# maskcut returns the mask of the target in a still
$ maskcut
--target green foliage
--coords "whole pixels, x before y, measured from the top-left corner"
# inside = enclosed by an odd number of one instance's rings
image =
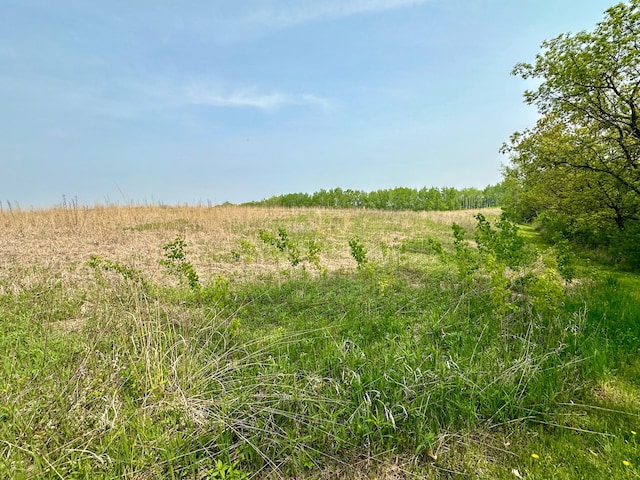
[[[321,248],[320,244],[316,241],[312,239],[307,242],[307,258],[308,260],[318,272],[326,274],[326,269],[323,269],[320,262],[320,258]]]
[[[477,219],[477,223],[474,234],[474,238],[481,254],[492,254],[498,262],[502,262],[508,267],[513,268],[524,264],[531,260],[532,256],[531,252],[525,247],[525,242],[518,234],[518,228],[516,224],[508,220],[503,213],[499,220],[495,222],[495,228],[492,227],[490,223],[483,214],[479,213],[473,217]]]
[[[248,475],[237,468],[237,463],[231,464],[225,463],[220,460],[216,460],[214,465],[211,467],[206,469],[200,473],[199,480],[244,480],[248,478]]]
[[[361,270],[364,269],[368,261],[367,256],[367,252],[364,246],[358,238],[353,238],[348,242],[350,249],[351,255],[357,264],[357,268]]]
[[[229,302],[231,295],[231,285],[228,279],[221,276],[218,276],[213,279],[202,286],[202,288],[197,291],[198,295],[198,300],[203,303],[209,305],[217,305],[224,306]]]
[[[640,0],[632,0],[612,6],[606,11],[604,18],[593,30],[561,35],[542,44],[543,51],[537,55],[534,63],[520,63],[514,69],[514,73],[525,79],[538,79],[538,88],[524,93],[526,103],[536,106],[541,117],[534,127],[513,135],[502,151],[510,155],[511,165],[505,169],[505,183],[511,191],[506,198],[506,210],[522,221],[545,217],[545,226],[551,238],[559,233],[567,238],[588,245],[609,248],[620,258],[634,258],[633,245],[624,239],[626,226],[640,220],[640,125],[640,98],[637,79],[640,63],[638,52],[638,32],[640,28]]]
[[[462,227],[458,224],[454,222],[452,225],[452,231],[454,238],[454,245],[456,248],[461,246],[465,244],[465,231],[463,227]]]
[[[272,233],[266,230],[262,229],[258,231],[258,234],[259,238],[267,245],[276,246],[276,239]]]
[[[201,283],[198,275],[192,263],[188,260],[186,252],[186,242],[181,237],[177,237],[175,240],[163,246],[165,258],[159,262],[168,269],[169,273],[178,277],[181,281],[185,280],[193,296],[189,301],[196,304],[201,305],[217,306],[221,307],[227,304],[230,297],[230,282],[225,278],[221,276],[216,277],[204,284]]]
[[[482,190],[474,188],[467,188],[459,190],[450,187],[413,189],[404,187],[366,192],[357,190],[336,188],[329,190],[321,190],[310,195],[305,193],[295,193],[276,196],[257,202],[252,202],[248,205],[291,207],[357,208],[384,210],[440,211],[445,210],[477,209],[502,205],[505,189],[502,184],[488,186]]]
[[[494,230],[482,214],[475,215],[477,223],[474,235],[478,248],[476,253],[465,239],[465,230],[457,224],[453,224],[454,248],[454,253],[453,257],[458,267],[458,275],[466,289],[483,282],[488,276],[488,297],[492,315],[498,318],[517,312],[518,308],[512,300],[512,291],[514,278],[507,275],[507,266],[515,267],[518,262],[512,261],[518,258],[523,247],[517,239],[517,230],[504,218],[499,219],[499,230]],[[512,266],[506,263],[511,260]]]
[[[266,230],[260,230],[258,233],[260,239],[266,244],[275,247],[279,252],[286,253],[288,259],[292,267],[296,267],[302,263],[302,259],[300,251],[298,247],[290,238],[288,231],[282,227],[278,227],[277,236]]]
[[[531,304],[535,312],[545,316],[556,315],[560,312],[563,306],[565,298],[564,288],[560,282],[558,271],[552,268],[547,267],[544,271],[534,276],[527,285],[525,291],[531,300]]]
[[[276,248],[281,252],[285,252],[290,249],[296,246],[290,241],[288,232],[285,228],[279,227],[277,232],[277,236],[270,232],[262,229],[258,233],[259,237],[265,244],[270,245]]]
[[[248,240],[244,238],[243,238],[239,240],[240,246],[240,247],[243,254],[250,258],[255,258],[257,255],[256,247]]]
[[[562,307],[566,296],[560,277],[560,268],[554,261],[553,265],[545,265],[542,258],[529,248],[518,234],[518,227],[503,215],[493,225],[481,214],[476,214],[477,223],[474,233],[477,249],[473,249],[465,239],[464,229],[457,224],[453,224],[454,248],[452,258],[457,266],[458,275],[465,289],[480,288],[486,283],[488,301],[493,317],[502,318],[515,315],[519,310],[528,311],[532,310],[541,315],[555,315]],[[561,269],[566,277],[573,275],[570,253],[556,248],[555,255],[562,263]],[[560,249],[564,244],[559,242]]]
[[[558,270],[563,279],[570,282],[574,279],[576,274],[575,267],[575,262],[576,260],[575,255],[568,240],[560,235],[557,235],[554,240],[553,244]]]
[[[245,258],[249,260],[255,260],[257,257],[257,251],[255,245],[245,238],[241,238],[239,241],[239,250],[234,249],[231,251],[231,255],[234,260],[238,261],[242,258]]]
[[[283,252],[288,249],[293,245],[290,242],[288,233],[285,228],[280,227],[278,230],[278,236],[275,240],[275,245],[279,250]]]
[[[465,229],[456,223],[452,223],[452,233],[454,238],[453,242],[454,250],[453,260],[457,267],[459,277],[467,287],[472,280],[474,272],[478,270],[479,266],[479,260],[477,254],[469,245],[465,238],[466,234]]]
[[[147,289],[148,285],[141,272],[130,266],[119,262],[101,258],[99,255],[90,255],[90,259],[85,263],[90,267],[96,270],[109,271],[115,272],[119,274],[124,278],[138,284],[145,289]]]
[[[484,260],[483,271],[489,273],[489,296],[492,315],[498,318],[503,318],[508,315],[518,312],[518,307],[513,297],[514,279],[508,277],[505,265],[498,262],[492,257],[489,257]]]
[[[621,275],[614,273],[608,273],[603,275],[588,287],[585,295],[588,299],[589,332],[596,337],[607,339],[599,346],[605,350],[601,353],[610,361],[616,360],[625,363],[638,362],[637,354],[640,341],[640,309],[638,309],[638,296],[640,280],[637,276],[632,277],[632,283],[625,285],[621,280]],[[640,375],[640,370],[636,373]]]
[[[287,250],[287,255],[292,267],[295,267],[300,264],[302,260],[300,256],[300,252],[297,246],[292,244],[289,244]]]
[[[640,221],[629,221],[623,230],[618,232],[612,238],[609,250],[616,262],[623,266],[636,270],[640,270]]]
[[[405,252],[418,253],[437,255],[442,255],[444,251],[442,243],[434,239],[426,237],[428,238],[422,238],[408,239],[403,241],[401,249]]]
[[[166,267],[170,273],[181,278],[185,278],[189,287],[194,291],[198,291],[201,287],[198,275],[192,263],[187,259],[185,250],[186,248],[186,241],[182,238],[178,236],[175,240],[163,246],[165,258],[159,263]]]

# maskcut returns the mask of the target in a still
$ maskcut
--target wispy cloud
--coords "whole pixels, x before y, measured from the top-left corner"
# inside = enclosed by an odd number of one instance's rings
[[[326,109],[330,103],[324,98],[311,94],[299,94],[283,93],[278,91],[265,93],[261,92],[254,88],[246,88],[228,91],[222,91],[214,87],[192,86],[186,89],[181,97],[184,102],[190,104],[217,107],[236,107],[253,108],[263,110],[274,110],[289,106],[312,107]]]
[[[272,113],[290,107],[295,107],[318,110],[326,112],[332,108],[332,102],[318,95],[306,93],[287,93],[277,90],[265,91],[255,87],[222,87],[214,82],[185,83],[151,80],[144,82],[137,80],[122,80],[100,85],[87,85],[73,81],[48,77],[38,77],[18,80],[0,73],[0,91],[11,92],[17,98],[22,98],[28,105],[46,105],[47,109],[69,115],[71,111],[123,119],[156,114],[161,112],[200,106],[213,108],[250,109]]]
[[[295,2],[274,2],[268,7],[263,7],[251,13],[248,19],[252,22],[275,26],[298,24],[322,19],[346,17],[359,14],[374,13],[420,5],[428,2],[430,0],[299,0]]]

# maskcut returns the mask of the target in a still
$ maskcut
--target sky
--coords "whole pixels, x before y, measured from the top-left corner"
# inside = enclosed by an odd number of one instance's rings
[[[533,61],[542,41],[564,33],[592,29],[615,0],[111,0],[0,0],[0,202],[24,208],[46,208],[72,199],[81,204],[201,204],[240,203],[283,194],[341,187],[368,191],[398,187],[483,187],[501,181],[501,166],[508,161],[498,150],[512,133],[534,125],[536,109],[523,103],[522,93],[533,85],[509,74],[516,63]]]

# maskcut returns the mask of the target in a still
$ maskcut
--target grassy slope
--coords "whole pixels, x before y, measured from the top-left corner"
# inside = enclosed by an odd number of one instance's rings
[[[460,279],[455,262],[434,252],[436,241],[451,251],[450,222],[474,228],[470,212],[435,214],[227,208],[64,209],[44,212],[3,212],[0,243],[6,253],[0,272],[0,351],[7,352],[0,367],[0,474],[16,478],[179,477],[224,478],[242,471],[325,478],[400,478],[411,474],[449,477],[525,478],[636,478],[640,462],[635,431],[640,431],[638,340],[640,312],[634,275],[605,272],[595,288],[588,281],[574,282],[560,310],[522,304],[520,313],[505,313],[489,301],[491,288],[481,279],[469,285]],[[161,266],[162,248],[178,234],[187,239],[187,261],[200,276],[201,290],[191,289]],[[273,247],[260,240],[260,229],[277,238],[278,227],[286,230],[302,263],[293,268],[294,249]],[[356,237],[366,250],[367,264],[357,270],[347,242]],[[93,253],[111,263],[85,264]],[[316,259],[308,243],[313,242],[321,250]]]

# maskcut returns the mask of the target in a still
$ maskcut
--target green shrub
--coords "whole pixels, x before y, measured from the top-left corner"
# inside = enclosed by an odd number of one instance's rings
[[[367,256],[367,252],[364,246],[359,239],[354,237],[348,242],[350,249],[351,255],[357,263],[357,268],[361,270],[364,269],[368,261]]]
[[[490,253],[500,262],[511,268],[523,265],[531,261],[533,257],[532,252],[527,248],[523,239],[518,234],[518,229],[517,225],[509,221],[503,213],[499,220],[495,222],[494,228],[490,223],[482,214],[478,213],[475,217],[477,219],[477,223],[474,234],[474,238],[478,246],[479,251],[484,254]]]
[[[177,237],[174,241],[167,244],[163,247],[165,259],[161,260],[160,264],[168,268],[170,273],[179,277],[180,279],[185,278],[189,287],[195,291],[199,290],[201,287],[198,275],[192,263],[187,259],[185,250],[186,248],[186,242],[181,237]]]
[[[575,278],[575,255],[568,240],[560,235],[557,235],[553,241],[555,256],[559,272],[563,279],[570,282]]]
[[[260,239],[266,244],[275,247],[279,252],[288,254],[286,255],[292,267],[296,267],[302,263],[302,260],[300,251],[296,244],[291,240],[286,229],[282,227],[278,228],[277,236],[266,230],[260,230],[258,233]]]
[[[617,263],[634,270],[640,270],[640,221],[628,221],[624,229],[618,232],[612,239],[609,249]]]

